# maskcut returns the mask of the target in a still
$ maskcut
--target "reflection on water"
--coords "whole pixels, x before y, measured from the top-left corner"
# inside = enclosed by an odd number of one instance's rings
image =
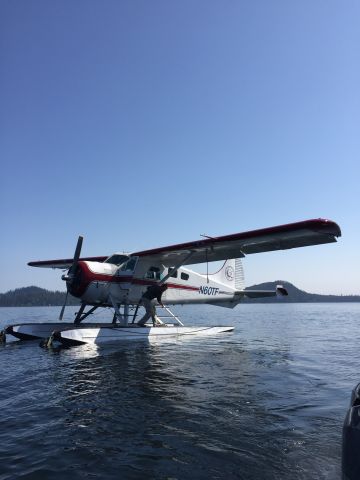
[[[1,348],[0,406],[4,422],[0,434],[1,480],[13,478],[85,478],[152,478],[337,479],[340,474],[341,427],[351,389],[358,381],[358,345],[352,334],[360,309],[359,305],[266,305],[244,305],[241,310],[224,313],[223,309],[193,308],[193,315],[199,323],[234,323],[238,325],[235,333],[197,339],[188,338],[152,344],[125,343],[110,347],[85,346],[57,351],[43,350],[34,342],[14,344]],[[56,319],[55,310],[49,309],[48,316]]]

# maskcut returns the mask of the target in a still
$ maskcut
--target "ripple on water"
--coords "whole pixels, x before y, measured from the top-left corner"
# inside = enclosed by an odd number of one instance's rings
[[[351,389],[359,380],[355,373],[359,371],[358,346],[352,332],[357,324],[360,306],[298,306],[276,305],[244,305],[231,312],[203,307],[192,311],[200,323],[236,323],[238,328],[232,335],[151,345],[136,344],[99,350],[88,346],[55,352],[44,351],[34,342],[0,348],[2,372],[0,379],[0,409],[2,413],[2,427],[0,431],[0,480],[19,478],[33,479],[133,478],[262,479],[337,479],[340,475],[341,428]],[[32,312],[32,318],[41,318],[40,312]],[[12,317],[16,316],[16,309],[12,309]],[[49,316],[56,314],[49,309]]]

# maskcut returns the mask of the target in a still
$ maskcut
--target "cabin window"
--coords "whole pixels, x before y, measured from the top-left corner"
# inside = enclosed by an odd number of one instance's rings
[[[127,255],[115,254],[106,259],[104,263],[108,263],[113,264],[119,266],[121,265],[129,259],[129,258]]]
[[[132,257],[123,265],[122,265],[120,270],[123,271],[134,271],[137,261],[138,257]]]
[[[160,280],[160,268],[151,266],[145,274],[145,278],[155,280]]]
[[[174,278],[177,278],[178,277],[178,273],[177,269],[175,272],[173,268],[169,268],[168,270],[168,274],[172,274],[170,276]],[[173,273],[170,272],[174,271],[173,272]]]
[[[189,279],[189,275],[187,273],[181,272],[181,279],[183,280],[187,280]]]

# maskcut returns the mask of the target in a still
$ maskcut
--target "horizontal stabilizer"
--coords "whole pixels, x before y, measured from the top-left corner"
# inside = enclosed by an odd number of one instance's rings
[[[237,296],[251,298],[262,298],[266,297],[283,296],[287,296],[288,294],[287,290],[281,285],[277,285],[276,290],[252,290],[248,289],[240,291],[237,291],[235,295]]]
[[[287,296],[288,294],[287,290],[281,285],[277,285],[275,290],[239,290],[235,292],[235,296],[230,300],[226,301],[212,300],[208,301],[209,304],[221,307],[228,308],[233,308],[241,302],[244,297],[251,298],[259,298],[281,296]]]

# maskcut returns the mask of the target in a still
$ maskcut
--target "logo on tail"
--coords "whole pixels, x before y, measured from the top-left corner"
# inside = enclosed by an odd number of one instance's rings
[[[229,281],[233,281],[234,277],[234,268],[231,266],[227,266],[225,270],[225,275],[227,280]]]

